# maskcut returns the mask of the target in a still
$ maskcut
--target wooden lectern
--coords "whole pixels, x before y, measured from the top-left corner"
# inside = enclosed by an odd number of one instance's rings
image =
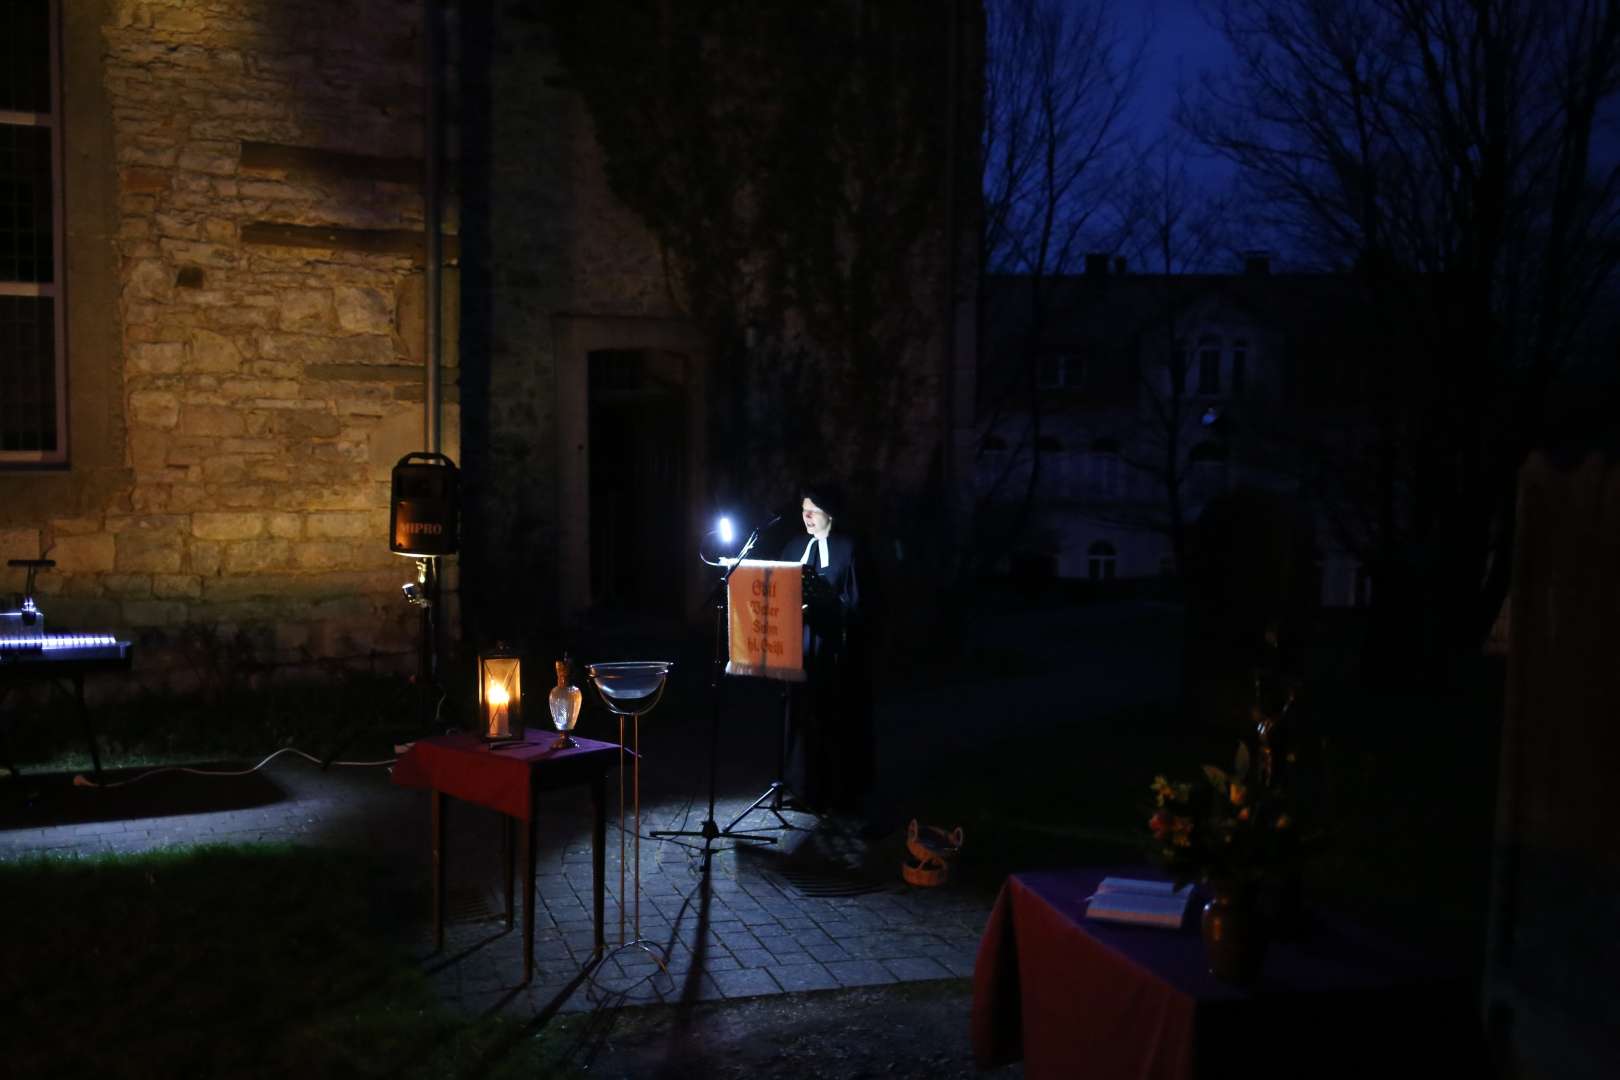
[[[803,659],[803,566],[799,563],[745,559],[734,568],[727,582],[729,655],[725,673],[733,675],[753,676],[792,682],[805,682]]]
[[[770,678],[782,682],[782,714],[778,736],[777,780],[721,831],[730,835],[738,823],[758,808],[774,814],[781,828],[799,829],[781,814],[784,809],[804,809],[790,802],[792,793],[783,778],[786,765],[786,733],[791,713],[790,683],[806,681],[803,658],[803,598],[805,569],[801,563],[744,559],[736,565],[728,580],[728,618],[729,653],[726,674]]]

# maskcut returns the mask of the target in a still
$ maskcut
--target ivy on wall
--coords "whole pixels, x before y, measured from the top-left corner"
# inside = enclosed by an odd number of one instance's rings
[[[900,418],[938,415],[937,378],[924,342],[938,328],[947,262],[945,238],[950,10],[935,0],[806,3],[801,0],[598,0],[590,4],[550,4],[546,14],[570,80],[590,109],[612,192],[647,223],[663,248],[672,298],[718,344],[719,381],[731,391],[710,445],[730,447],[734,494],[749,497],[818,469],[848,478],[870,498],[881,494],[878,480],[919,457]],[[937,418],[909,429],[937,432]]]

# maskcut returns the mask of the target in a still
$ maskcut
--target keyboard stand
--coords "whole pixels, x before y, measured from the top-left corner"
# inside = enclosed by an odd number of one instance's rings
[[[127,662],[98,665],[95,661],[68,661],[74,670],[51,670],[53,664],[8,664],[0,665],[0,706],[4,703],[14,685],[23,682],[46,682],[57,692],[69,697],[75,704],[91,759],[95,780],[100,783],[102,775],[96,736],[84,695],[84,679],[87,668],[101,666],[127,669]],[[0,710],[0,758],[10,770],[13,777],[19,776],[20,772],[11,756],[6,733],[9,721],[4,712]]]

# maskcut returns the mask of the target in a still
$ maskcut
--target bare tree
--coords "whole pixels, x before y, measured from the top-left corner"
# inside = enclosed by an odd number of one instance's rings
[[[1173,133],[1156,140],[1141,156],[1120,218],[1129,229],[1128,242],[1134,263],[1158,269],[1154,324],[1145,332],[1146,352],[1137,368],[1138,402],[1130,429],[1120,441],[1122,463],[1149,482],[1157,497],[1148,501],[1123,503],[1103,498],[1090,511],[1100,520],[1156,531],[1168,537],[1178,573],[1185,562],[1189,478],[1193,465],[1189,452],[1207,434],[1211,418],[1195,403],[1189,380],[1194,349],[1186,323],[1198,293],[1187,286],[1185,275],[1203,270],[1229,249],[1230,197],[1191,174],[1191,150],[1184,136]]]
[[[1124,122],[1146,40],[1128,42],[1104,0],[989,0],[987,18],[981,159],[983,202],[980,271],[1024,275],[1030,282],[1017,350],[1020,378],[992,390],[987,430],[1016,414],[1024,427],[991,491],[996,494],[1014,474],[1024,481],[1022,505],[1009,532],[996,546],[1010,542],[1027,526],[1040,476],[1040,426],[1039,345],[1049,312],[1047,278],[1072,271],[1097,236],[1117,236],[1117,223],[1108,219],[1125,172],[1128,137]]]
[[[1368,405],[1371,438],[1354,447],[1371,479],[1373,507],[1342,516],[1346,537],[1378,573],[1404,567],[1407,581],[1421,583],[1446,645],[1471,648],[1484,639],[1505,593],[1512,545],[1515,472],[1544,431],[1545,404],[1598,293],[1617,265],[1620,167],[1594,159],[1593,136],[1620,86],[1620,2],[1611,0],[1213,0],[1208,11],[1238,58],[1230,74],[1205,79],[1197,102],[1183,107],[1179,118],[1200,139],[1235,163],[1271,223],[1327,267],[1351,269],[1377,331],[1358,403]],[[1378,585],[1374,602],[1407,590]]]

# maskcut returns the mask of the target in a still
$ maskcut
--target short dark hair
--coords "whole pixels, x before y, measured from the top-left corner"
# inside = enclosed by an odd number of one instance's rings
[[[812,482],[800,485],[801,504],[803,499],[808,499],[832,518],[838,517],[845,508],[841,490],[835,484],[825,481]]]

